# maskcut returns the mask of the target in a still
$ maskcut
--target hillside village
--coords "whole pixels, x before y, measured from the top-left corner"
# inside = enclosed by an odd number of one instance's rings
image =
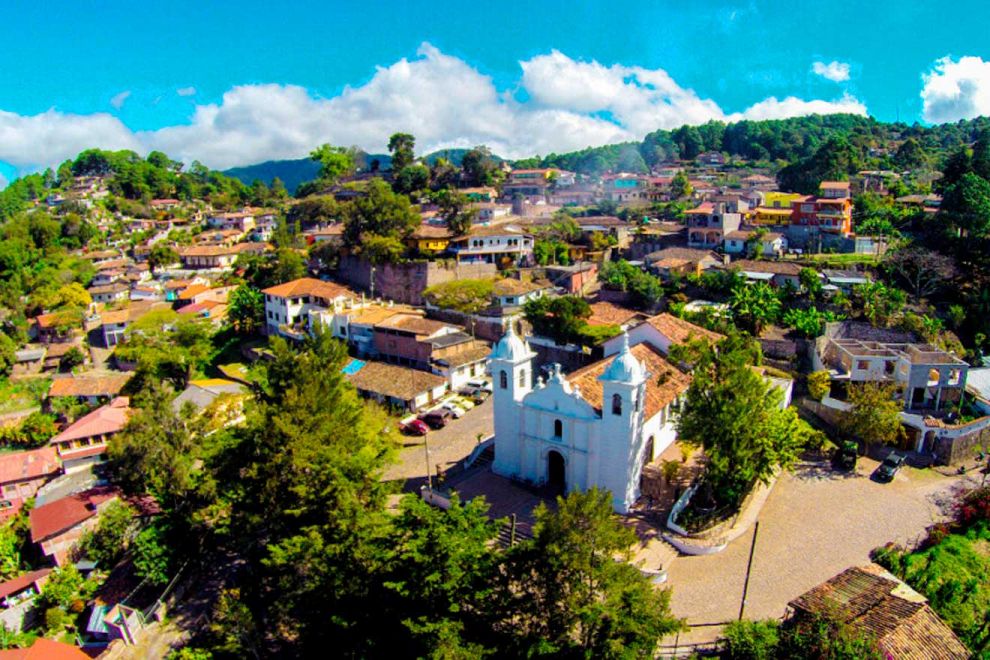
[[[317,178],[290,192],[279,180],[244,182],[158,153],[88,150],[56,169],[23,177],[0,192],[0,619],[11,645],[62,643],[94,657],[150,657],[166,645],[182,658],[302,655],[332,639],[351,655],[384,655],[392,647],[417,656],[439,648],[526,654],[536,638],[557,650],[600,655],[613,634],[638,654],[786,658],[810,628],[843,639],[855,657],[965,657],[987,653],[988,562],[979,545],[990,541],[984,483],[990,465],[990,128],[985,120],[925,128],[835,115],[655,132],[641,142],[508,162],[477,146],[453,159],[416,153],[415,136],[397,132],[387,168],[352,149],[324,145],[313,150]],[[589,570],[635,604],[613,605],[616,632],[565,617],[550,630],[522,600],[589,614],[594,596],[554,595],[550,570],[564,575],[573,558],[554,555],[553,545],[593,519],[610,551]],[[782,655],[744,655],[742,641],[770,627]],[[949,546],[973,561],[963,570],[938,551]],[[832,592],[855,604],[831,611]]]

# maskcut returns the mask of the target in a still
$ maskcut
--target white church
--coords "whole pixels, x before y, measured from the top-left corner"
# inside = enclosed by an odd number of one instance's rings
[[[666,360],[664,352],[645,330],[629,332],[641,342],[630,347],[630,335],[624,334],[605,347],[606,355],[616,350],[615,355],[564,376],[557,364],[546,382],[541,377],[533,386],[534,353],[511,326],[491,352],[489,364],[494,390],[495,461],[492,468],[496,474],[538,485],[548,485],[559,492],[582,491],[595,486],[612,491],[614,511],[626,514],[639,497],[642,466],[651,461],[676,440],[674,416],[691,378]],[[701,334],[716,334],[676,319]],[[668,341],[664,349],[684,339],[680,335]],[[659,322],[667,325],[673,317],[663,315]]]

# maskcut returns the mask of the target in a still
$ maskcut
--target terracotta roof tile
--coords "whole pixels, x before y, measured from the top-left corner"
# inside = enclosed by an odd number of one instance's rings
[[[684,344],[693,339],[704,339],[714,343],[723,340],[725,336],[679,318],[665,312],[649,318],[646,322],[656,329],[675,344]]]
[[[32,542],[36,543],[74,527],[96,514],[97,506],[106,501],[118,497],[118,491],[109,487],[99,487],[70,495],[33,509],[29,515]]]
[[[631,353],[645,368],[648,374],[645,397],[644,418],[649,420],[688,389],[692,378],[669,363],[659,351],[650,345],[644,343],[631,347]],[[583,398],[601,412],[603,401],[602,384],[598,380],[613,360],[612,356],[576,371],[566,377],[571,384],[579,387]]]
[[[52,382],[48,395],[49,397],[72,396],[113,396],[119,393],[130,378],[131,374],[125,373],[113,373],[105,375],[78,376],[55,378]]]
[[[605,301],[590,304],[591,312],[591,316],[587,319],[587,323],[594,326],[611,325],[617,325],[622,326],[638,318],[642,319],[646,317],[643,313]]]
[[[0,650],[0,660],[90,660],[90,656],[75,646],[41,637],[37,637],[29,648]]]
[[[314,296],[326,299],[332,299],[343,296],[354,297],[352,292],[340,285],[312,278],[302,278],[271,287],[262,291],[264,294],[278,297],[287,298],[306,296]]]
[[[126,424],[131,412],[128,397],[118,397],[108,404],[94,410],[73,423],[49,441],[53,445],[58,443],[113,434],[119,432]]]
[[[866,566],[850,568],[808,591],[791,602],[790,606],[799,612],[814,614],[825,612],[836,612],[843,622],[873,637],[888,657],[923,660],[970,658],[970,653],[953,632],[929,607],[925,598],[879,566],[871,564]]]
[[[425,371],[379,362],[369,361],[356,373],[348,377],[350,381],[357,389],[407,401],[424,392],[443,386],[446,382],[445,378]]]
[[[54,447],[43,447],[38,449],[17,452],[0,455],[0,483],[6,483],[29,480],[49,475],[55,475],[60,471],[61,467],[57,453]]]
[[[452,327],[445,323],[431,319],[427,319],[417,315],[402,313],[392,316],[375,325],[375,328],[391,329],[409,332],[418,335],[431,335],[447,327]]]

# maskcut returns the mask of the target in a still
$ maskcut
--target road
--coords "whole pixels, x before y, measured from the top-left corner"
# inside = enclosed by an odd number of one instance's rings
[[[862,458],[855,475],[845,475],[820,464],[807,463],[780,478],[758,518],[760,522],[745,613],[746,618],[781,617],[789,601],[850,566],[869,563],[869,551],[890,541],[905,543],[917,538],[927,526],[940,519],[954,489],[972,477],[946,477],[929,470],[902,469],[891,484],[871,482],[868,475],[878,463]],[[671,604],[674,614],[686,618],[689,624],[725,622],[738,616],[752,532],[747,532],[719,554],[700,557],[679,556],[670,566],[668,583],[673,589]],[[702,627],[680,637],[681,642],[709,642],[718,636],[719,628]]]
[[[470,410],[459,420],[453,420],[444,428],[437,430],[431,430],[426,439],[429,445],[429,462],[431,474],[435,474],[437,464],[444,468],[454,464],[471,453],[478,442],[478,434],[487,437],[493,433],[493,402],[489,400]],[[406,490],[417,488],[425,480],[427,461],[425,445],[422,438],[402,436],[409,445],[400,450],[398,462],[390,467],[385,474],[385,480],[406,480]]]

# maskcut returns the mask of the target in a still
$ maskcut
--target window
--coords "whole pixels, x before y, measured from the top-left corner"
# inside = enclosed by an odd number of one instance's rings
[[[871,367],[869,361],[865,360],[858,360],[856,369],[861,370],[867,370]]]
[[[520,371],[519,376],[519,387],[522,388],[526,386],[526,373],[525,369],[524,369]]]
[[[620,394],[617,393],[612,396],[612,415],[622,415],[622,398]]]
[[[500,389],[507,389],[507,383],[508,379],[507,374],[504,370],[500,372]]]
[[[561,420],[554,420],[554,437],[560,439],[558,438],[562,438],[562,424]]]

